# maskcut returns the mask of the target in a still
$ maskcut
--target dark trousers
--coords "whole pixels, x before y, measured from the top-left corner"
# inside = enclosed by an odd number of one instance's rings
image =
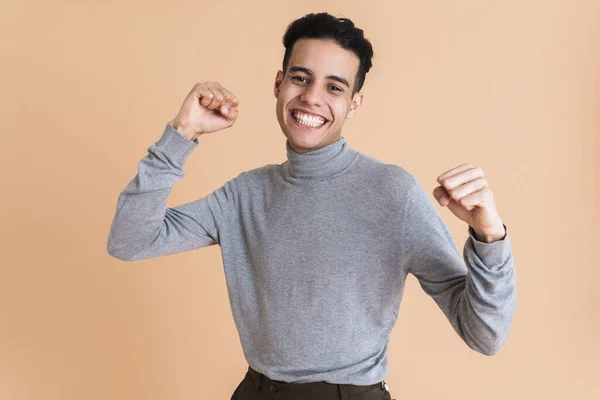
[[[275,399],[288,400],[392,400],[390,392],[386,389],[384,380],[372,385],[365,386],[346,384],[335,384],[322,381],[318,382],[300,383],[289,383],[281,381],[273,380],[249,367],[247,372],[243,379],[233,393],[231,400],[271,400]]]

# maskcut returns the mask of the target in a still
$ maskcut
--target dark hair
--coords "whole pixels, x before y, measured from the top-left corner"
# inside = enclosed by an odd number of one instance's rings
[[[360,62],[354,85],[353,94],[359,91],[362,87],[367,73],[372,66],[373,49],[371,43],[363,36],[363,30],[356,27],[350,19],[344,18],[339,18],[324,12],[322,13],[314,13],[308,14],[294,21],[288,26],[283,38],[283,44],[286,50],[285,51],[283,62],[283,73],[285,74],[292,51],[294,45],[297,40],[305,38],[309,39],[332,39],[341,47],[351,51],[358,56]]]

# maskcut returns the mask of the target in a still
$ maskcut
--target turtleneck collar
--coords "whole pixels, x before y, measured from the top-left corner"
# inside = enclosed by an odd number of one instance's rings
[[[345,138],[342,136],[338,140],[318,149],[299,154],[290,147],[289,140],[286,140],[287,160],[287,170],[290,176],[297,179],[301,178],[316,179],[320,179],[329,177],[339,172],[347,167],[354,159],[357,153],[349,147]]]

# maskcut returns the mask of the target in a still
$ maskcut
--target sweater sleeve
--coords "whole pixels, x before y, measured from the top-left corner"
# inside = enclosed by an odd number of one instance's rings
[[[173,208],[166,208],[166,200],[174,185],[184,176],[183,167],[188,156],[198,145],[198,140],[191,141],[184,137],[168,123],[160,139],[150,146],[147,155],[142,158],[138,165],[138,172],[120,194],[117,201],[116,210],[108,236],[107,251],[112,256],[125,261],[131,261],[173,254],[208,246],[219,243],[219,224],[230,207],[233,200],[233,179],[205,197]]]
[[[472,227],[468,228],[469,236],[466,241],[463,252],[464,263],[453,239],[430,199],[415,178],[408,196],[404,217],[402,240],[405,245],[403,252],[407,270],[417,278],[422,289],[433,298],[462,340],[472,349],[486,355],[495,355],[502,347],[507,337],[517,303],[515,272],[511,246],[506,226],[506,236],[501,240],[491,243],[478,242]]]

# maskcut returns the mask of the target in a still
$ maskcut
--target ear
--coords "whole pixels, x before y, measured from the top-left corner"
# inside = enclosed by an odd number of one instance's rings
[[[355,94],[354,94],[347,116],[348,119],[351,119],[357,111],[361,104],[362,104],[363,98],[363,94],[359,92]]]
[[[283,72],[280,70],[279,70],[276,75],[274,87],[274,92],[275,98],[278,98],[279,94],[279,88],[282,82],[283,78]]]

